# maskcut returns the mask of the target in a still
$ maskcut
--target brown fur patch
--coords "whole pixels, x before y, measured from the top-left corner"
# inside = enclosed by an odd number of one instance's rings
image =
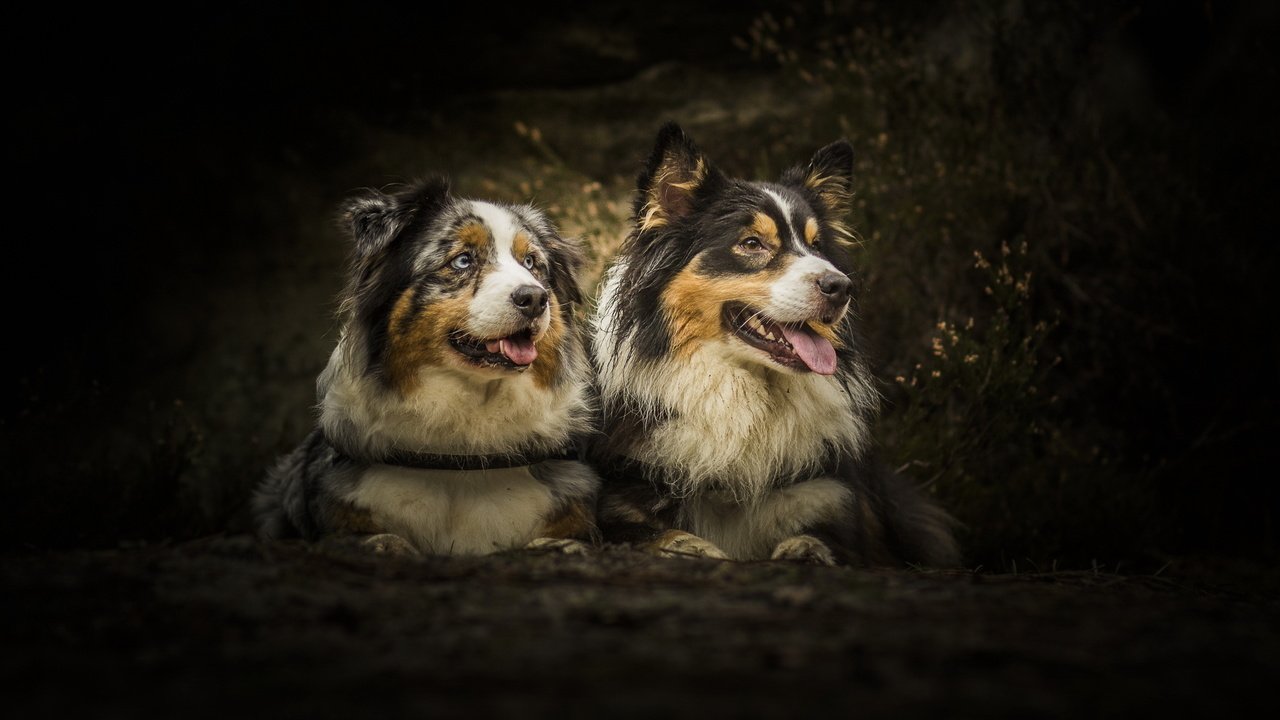
[[[613,522],[621,522],[637,524],[653,524],[655,520],[652,514],[648,513],[639,505],[620,495],[606,495],[602,500],[599,511],[601,519]]]
[[[526,255],[530,253],[532,249],[532,242],[525,232],[519,231],[513,236],[512,247],[512,252],[514,257],[517,261],[522,263]]]
[[[337,534],[378,534],[387,531],[373,520],[372,514],[366,509],[360,508],[346,501],[335,501],[324,504],[324,525],[326,533]]]
[[[539,535],[542,537],[588,539],[592,536],[595,528],[590,508],[584,500],[574,500],[564,504],[557,513],[547,519]]]
[[[447,346],[449,333],[464,326],[469,314],[469,303],[466,297],[446,298],[435,302],[415,313],[413,306],[414,289],[410,288],[403,293],[397,301],[391,314],[388,327],[389,341],[388,345],[387,372],[394,386],[405,396],[417,388],[417,370],[423,366],[443,363]]]
[[[711,278],[699,274],[700,262],[696,261],[678,273],[663,293],[662,298],[672,337],[673,354],[686,357],[695,351],[698,344],[721,336],[724,332],[721,321],[723,303],[735,301],[758,307],[767,304],[770,296],[770,284],[780,276],[779,271],[765,271],[744,276]]]
[[[543,388],[551,386],[560,370],[560,349],[566,333],[566,324],[561,316],[561,306],[554,293],[550,293],[548,311],[550,315],[550,321],[547,330],[534,342],[538,355],[531,368],[535,384]]]
[[[812,218],[808,218],[805,223],[804,230],[804,236],[807,244],[812,245],[816,240],[819,228],[816,219]]]
[[[805,185],[816,192],[820,200],[830,213],[828,224],[832,232],[832,240],[838,244],[847,247],[853,245],[855,234],[845,222],[844,217],[849,211],[853,196],[852,191],[841,178],[825,175],[813,169],[806,178]]]
[[[752,223],[743,233],[742,238],[754,236],[762,240],[769,250],[774,251],[782,245],[778,235],[777,226],[774,220],[763,212],[756,212]]]
[[[682,164],[675,158],[668,156],[655,174],[646,198],[646,203],[641,212],[639,226],[642,231],[648,230],[666,225],[671,217],[686,214],[691,208],[693,194],[706,177],[707,168],[705,159],[699,157],[692,169]]]
[[[479,222],[469,222],[459,228],[457,232],[457,239],[464,249],[476,252],[486,249],[491,244],[491,234],[487,226]]]
[[[820,171],[815,169],[810,171],[805,180],[805,185],[816,192],[825,207],[830,211],[837,214],[842,214],[848,210],[852,197],[852,192],[843,178],[831,175],[825,175]]]

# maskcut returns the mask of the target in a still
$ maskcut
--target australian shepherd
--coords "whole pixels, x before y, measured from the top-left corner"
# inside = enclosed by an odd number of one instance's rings
[[[856,299],[844,220],[850,208],[853,161],[850,143],[841,140],[818,151],[807,166],[786,171],[777,182],[751,182],[724,176],[675,123],[665,125],[639,178],[633,227],[602,284],[591,344],[604,420],[596,451],[603,480],[598,517],[606,540],[633,542],[661,554],[740,559],[780,559],[827,564],[953,564],[959,559],[948,517],[904,479],[882,468],[870,456],[871,426],[879,397],[858,332]]]
[[[318,382],[319,423],[309,437],[270,472],[254,498],[259,533],[267,537],[348,535],[374,547],[434,554],[476,554],[590,537],[599,478],[579,458],[578,446],[591,427],[590,367],[575,318],[581,299],[577,276],[582,260],[580,248],[560,236],[546,217],[534,208],[456,198],[445,180],[437,177],[390,194],[373,190],[348,202],[342,218],[354,241],[349,280],[341,307],[341,336]]]

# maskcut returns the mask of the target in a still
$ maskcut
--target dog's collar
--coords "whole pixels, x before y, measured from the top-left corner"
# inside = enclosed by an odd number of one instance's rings
[[[437,470],[472,471],[523,467],[548,461],[579,460],[580,454],[577,448],[570,447],[553,452],[467,455],[421,453],[398,450],[388,452],[375,459],[367,459],[366,462],[420,469]]]
[[[378,464],[430,470],[474,471],[523,467],[549,461],[582,460],[582,449],[572,444],[556,450],[540,452],[525,452],[482,454],[447,454],[425,453],[394,449],[380,453],[350,452],[326,438],[335,455],[333,459],[335,463],[345,459],[367,464]]]

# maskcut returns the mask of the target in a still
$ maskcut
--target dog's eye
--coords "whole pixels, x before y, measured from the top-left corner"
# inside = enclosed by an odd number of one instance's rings
[[[739,242],[739,246],[745,250],[752,252],[758,252],[765,249],[761,240],[756,237],[752,236],[744,239]]]
[[[531,253],[526,255],[523,261],[523,266],[527,269],[533,269],[535,262],[535,256]]]
[[[464,270],[470,267],[473,263],[473,258],[471,254],[467,252],[464,252],[454,257],[449,263],[451,267],[457,270]]]

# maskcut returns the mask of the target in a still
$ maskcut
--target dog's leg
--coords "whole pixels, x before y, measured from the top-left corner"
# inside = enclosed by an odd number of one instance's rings
[[[730,560],[727,554],[712,542],[693,534],[679,530],[667,530],[650,542],[642,546],[648,552],[663,557],[705,558],[721,560]]]
[[[771,554],[771,559],[807,564],[832,566],[837,564],[833,551],[822,541],[811,535],[797,535],[782,540],[776,545]]]

